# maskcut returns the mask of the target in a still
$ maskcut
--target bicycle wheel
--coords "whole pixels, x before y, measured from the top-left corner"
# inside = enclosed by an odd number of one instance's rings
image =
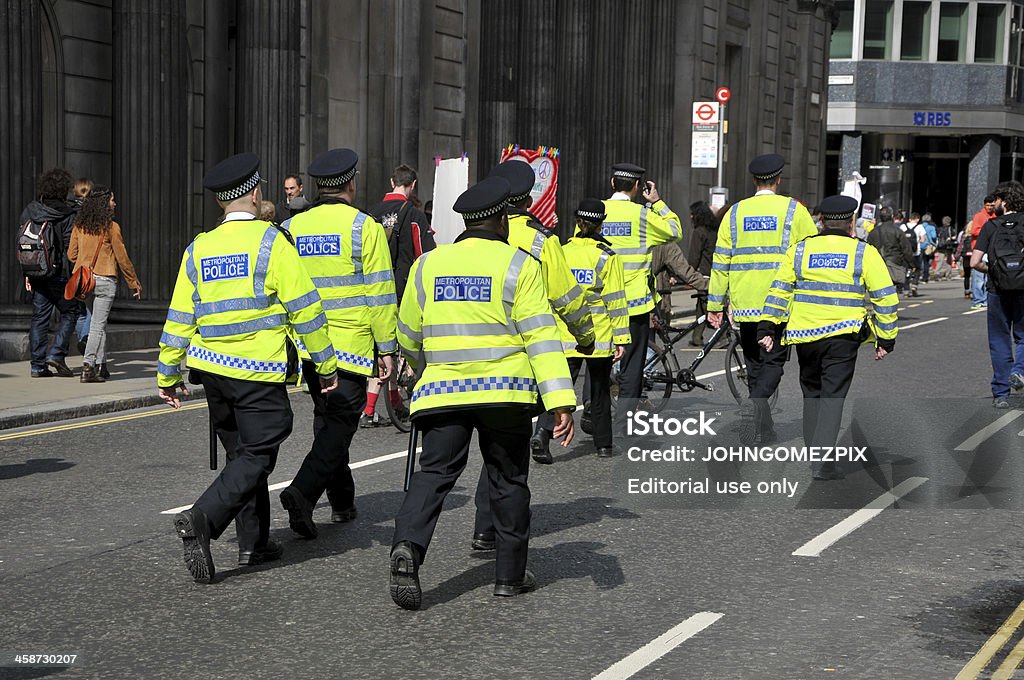
[[[667,353],[658,353],[657,348],[649,346],[643,373],[643,382],[640,402],[641,408],[653,413],[660,412],[667,404],[673,388],[675,373],[672,369],[672,364]],[[613,366],[611,386],[611,398],[613,414],[616,410],[619,394],[619,381],[621,377],[618,369],[619,365],[617,361]]]
[[[736,402],[740,404],[749,397],[748,378],[746,362],[739,340],[739,333],[732,333],[726,352],[725,365],[726,378],[731,392]],[[774,408],[779,396],[779,392],[777,388],[768,400],[768,406]]]
[[[394,383],[399,399],[399,403],[392,403],[391,394],[387,395],[386,401],[387,411],[392,423],[401,432],[406,433],[410,431],[411,427],[410,410],[412,393],[415,382],[415,376],[408,369],[407,364],[403,359],[398,362],[395,369],[397,374]]]

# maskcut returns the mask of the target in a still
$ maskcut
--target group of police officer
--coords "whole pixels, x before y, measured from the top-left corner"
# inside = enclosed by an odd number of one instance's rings
[[[186,359],[191,381],[204,384],[213,428],[227,451],[227,464],[192,508],[174,517],[186,564],[196,582],[211,582],[216,574],[209,545],[235,520],[241,567],[281,558],[281,546],[269,538],[270,513],[267,480],[293,421],[285,386],[302,368],[314,405],[314,443],[281,499],[294,532],[311,539],[318,534],[312,510],[326,491],[335,523],[357,517],[349,453],[370,374],[389,377],[399,345],[417,374],[410,412],[423,438],[420,461],[397,517],[390,559],[390,596],[401,608],[419,609],[422,599],[419,576],[443,502],[467,463],[472,432],[477,430],[484,463],[476,494],[477,512],[472,548],[496,551],[495,596],[516,596],[537,585],[527,566],[530,494],[527,481],[530,458],[551,464],[549,442],[574,440],[575,378],[585,361],[590,375],[593,434],[598,455],[614,455],[610,395],[612,362],[620,361],[618,419],[641,399],[651,311],[658,298],[650,283],[651,248],[682,239],[682,225],[639,166],[619,163],[612,168],[610,199],[583,199],[576,210],[575,234],[564,246],[529,212],[534,170],[520,161],[504,162],[455,201],[467,227],[454,243],[423,254],[414,262],[402,300],[397,299],[385,233],[374,219],[353,206],[358,157],[348,148],[320,154],[308,168],[320,194],[313,207],[280,226],[257,219],[261,198],[259,160],[252,154],[235,155],[214,167],[203,181],[225,213],[219,226],[193,240],[184,253],[160,345],[158,380],[163,400],[180,407],[179,390],[187,394],[180,363]],[[855,204],[844,197],[826,198],[821,235],[800,203],[778,195],[782,158],[769,154],[750,164],[758,193],[732,207],[719,232],[709,294],[709,324],[719,326],[727,297],[741,333],[759,442],[775,438],[766,400],[778,386],[789,345],[797,345],[805,397],[845,397],[858,347],[870,330],[877,339],[879,359],[894,346],[896,297],[884,263],[873,248],[851,237]],[[805,409],[805,440],[821,445],[839,432],[836,414]],[[874,307],[873,321],[865,315],[865,292]],[[816,478],[830,478],[836,471],[815,470]]]

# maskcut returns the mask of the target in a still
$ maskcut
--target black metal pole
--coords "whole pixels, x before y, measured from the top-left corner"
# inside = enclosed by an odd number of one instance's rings
[[[217,441],[217,434],[212,416],[209,421],[209,461],[211,470],[217,470],[218,466]]]
[[[412,478],[415,468],[416,453],[418,434],[417,427],[414,420],[410,426],[409,444],[406,465],[404,485],[404,491],[408,492],[410,487]]]

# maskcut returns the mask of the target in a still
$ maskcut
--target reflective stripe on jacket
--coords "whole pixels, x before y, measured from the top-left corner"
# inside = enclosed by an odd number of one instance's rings
[[[606,218],[602,226],[602,234],[622,261],[624,270],[628,309],[631,316],[646,313],[653,309],[655,301],[650,287],[651,249],[657,245],[682,239],[681,224],[677,216],[661,199],[648,207],[630,201],[605,199],[604,203],[606,210]]]

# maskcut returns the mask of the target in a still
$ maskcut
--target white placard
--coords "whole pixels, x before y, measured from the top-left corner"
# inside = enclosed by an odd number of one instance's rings
[[[457,198],[468,188],[469,166],[468,157],[441,160],[436,166],[434,182],[432,225],[436,244],[451,244],[466,227],[461,215],[452,209]]]
[[[691,168],[716,168],[718,164],[718,133],[715,131],[705,131],[696,130],[692,131]]]

